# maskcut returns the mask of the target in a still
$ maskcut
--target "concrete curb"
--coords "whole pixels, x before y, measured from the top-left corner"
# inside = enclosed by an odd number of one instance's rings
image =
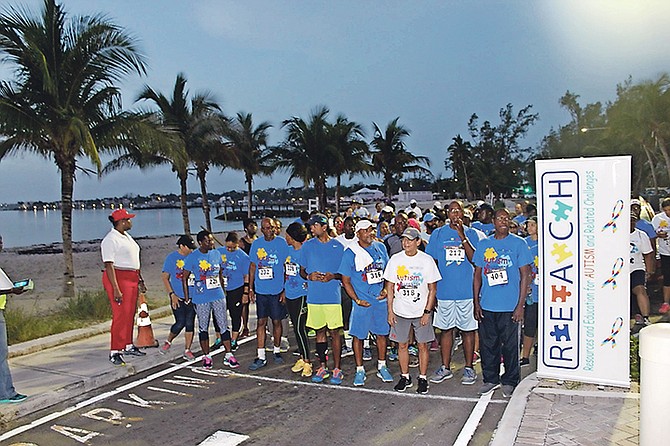
[[[526,377],[516,388],[509,402],[489,444],[491,446],[508,446],[514,444],[522,421],[528,399],[534,388],[539,385],[539,381],[535,372]]]

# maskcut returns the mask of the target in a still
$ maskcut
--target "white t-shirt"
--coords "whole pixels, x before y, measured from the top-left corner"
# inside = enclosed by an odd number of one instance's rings
[[[630,273],[639,270],[645,271],[644,255],[653,252],[649,238],[644,232],[634,228],[634,230],[630,235]]]
[[[101,252],[103,262],[112,262],[116,268],[140,270],[140,248],[127,231],[123,234],[113,228],[101,242]]]
[[[341,243],[344,247],[344,249],[346,249],[351,245],[358,242],[358,239],[356,235],[351,239],[347,239],[344,234],[340,234],[334,239]]]
[[[652,222],[651,222],[654,229],[657,233],[662,232],[668,233],[668,237],[666,238],[657,237],[656,240],[659,254],[663,255],[670,256],[670,218],[663,211],[653,217]]]
[[[422,316],[428,300],[428,284],[441,280],[441,276],[435,262],[432,257],[419,250],[415,256],[407,256],[403,250],[391,257],[384,271],[384,279],[395,284],[394,288],[393,311],[396,315],[406,318],[416,318]]]
[[[405,213],[409,214],[411,212],[415,212],[416,216],[416,218],[419,222],[421,219],[423,214],[422,211],[418,205],[414,207],[412,207],[411,205],[405,208]]]

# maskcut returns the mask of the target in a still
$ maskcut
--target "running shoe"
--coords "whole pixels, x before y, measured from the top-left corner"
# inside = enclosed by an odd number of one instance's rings
[[[163,345],[159,348],[159,353],[162,354],[166,354],[169,350],[171,346],[171,343],[167,341],[165,341]]]
[[[462,335],[461,337],[460,332],[455,338],[453,344],[453,350],[456,351],[460,345],[462,345],[463,340],[462,339]]]
[[[309,329],[307,334],[309,335],[307,336],[311,338],[316,337],[316,331],[311,329]]]
[[[236,358],[235,357],[232,353],[225,355],[223,362],[224,365],[229,367],[233,369],[238,368],[240,365]]]
[[[411,345],[408,347],[408,351],[410,355],[417,357],[418,355],[418,349],[415,345]]]
[[[237,351],[237,350],[239,347],[237,340],[231,340],[231,351],[233,352]]]
[[[344,357],[352,356],[354,353],[352,348],[347,346],[345,343],[342,347],[342,351],[341,355],[342,359]]]
[[[388,359],[391,361],[397,361],[398,359],[398,352],[397,347],[391,347],[388,355]]]
[[[366,361],[372,360],[372,355],[371,348],[368,347],[363,349],[363,360]]]
[[[281,353],[274,353],[273,356],[273,360],[275,364],[284,364],[285,362],[282,356],[281,357]]]
[[[660,314],[666,314],[669,310],[670,312],[670,304],[666,302],[665,302],[660,306],[659,311]]]
[[[514,391],[515,387],[511,385],[502,385],[502,391],[503,397],[507,398],[511,397]]]
[[[218,349],[222,346],[222,342],[221,338],[216,338],[216,339],[212,345],[210,345],[210,351],[214,351]]]
[[[530,364],[529,358],[521,358],[520,361],[520,366],[522,367],[531,365]]]
[[[211,358],[206,356],[205,356],[203,360],[203,368],[207,369],[211,369],[213,366],[213,362]]]
[[[330,383],[335,385],[339,385],[342,383],[343,379],[344,378],[343,373],[339,368],[335,368],[333,371],[332,377],[330,379]]]
[[[239,337],[240,339],[245,338],[249,336],[249,332],[248,328],[244,328],[242,332],[240,333]]]
[[[484,396],[488,395],[492,393],[497,389],[501,387],[499,383],[490,383],[484,382],[482,386],[480,388],[478,392],[480,396]]]
[[[442,364],[433,374],[430,378],[430,383],[440,383],[444,381],[453,377],[453,372],[448,368]]]
[[[415,368],[419,366],[419,360],[417,357],[413,356],[410,355],[409,362],[409,367]]]
[[[326,379],[330,377],[330,373],[326,368],[322,367],[320,367],[312,378],[312,382],[316,383],[320,383],[324,381]]]
[[[363,386],[366,380],[366,374],[364,370],[357,370],[354,377],[353,384],[355,386]]]
[[[249,365],[248,369],[252,371],[254,371],[266,366],[268,364],[267,363],[266,359],[255,358],[253,362]]]
[[[407,389],[412,387],[412,383],[411,376],[410,377],[406,377],[402,375],[401,376],[398,383],[394,386],[394,390],[398,391],[399,392],[403,392]]]
[[[301,376],[304,377],[311,377],[313,373],[313,370],[311,362],[305,362],[304,365]]]
[[[280,351],[281,353],[285,353],[289,351],[290,350],[290,346],[289,341],[287,337],[281,337],[280,342]]]
[[[387,366],[381,366],[383,367],[379,368],[376,375],[384,382],[389,383],[389,382],[393,382],[393,378]]]
[[[430,351],[439,351],[440,347],[437,341],[438,340],[433,340],[430,344]]]
[[[196,359],[194,355],[191,351],[192,350],[185,350],[185,351],[182,357],[187,360],[189,361],[193,361]]]
[[[417,381],[418,382],[417,387],[417,393],[422,394],[426,394],[428,391],[429,386],[428,384],[428,380],[425,378],[421,378],[419,377]]]
[[[132,347],[124,349],[124,354],[135,356],[144,356],[147,354],[146,353],[140,350],[134,345],[130,346]]]
[[[477,375],[473,367],[465,367],[463,372],[463,376],[460,382],[464,385],[474,385],[477,379]]]
[[[124,363],[123,356],[119,353],[115,353],[110,356],[109,360],[113,365],[118,366],[125,366],[125,361]]]
[[[297,373],[303,371],[305,364],[305,363],[302,358],[299,358],[291,369],[292,372]]]
[[[28,398],[26,395],[21,394],[17,393],[17,394],[9,398],[0,400],[0,403],[18,403],[23,401]]]
[[[481,362],[481,358],[479,352],[477,351],[475,351],[473,355],[473,365],[477,364],[477,363]]]
[[[293,356],[301,356],[301,353],[299,349],[297,348],[293,350],[292,353]]]

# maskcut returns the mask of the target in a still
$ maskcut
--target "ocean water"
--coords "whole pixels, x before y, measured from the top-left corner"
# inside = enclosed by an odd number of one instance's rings
[[[6,248],[21,247],[42,244],[48,244],[62,241],[61,232],[61,214],[59,210],[41,210],[39,211],[0,211],[0,233]],[[130,232],[133,237],[172,235],[183,233],[183,225],[180,209],[151,209],[132,211],[138,215],[133,220],[133,228]],[[87,210],[73,209],[72,221],[73,241],[80,241],[100,239],[104,237],[111,227],[108,217],[110,213],[108,209]],[[223,221],[214,219],[215,212],[213,209],[212,220],[212,230],[215,232],[242,231],[242,221]],[[201,208],[191,208],[189,212],[191,231],[195,235],[204,224],[204,216]],[[282,218],[284,228],[296,218]]]

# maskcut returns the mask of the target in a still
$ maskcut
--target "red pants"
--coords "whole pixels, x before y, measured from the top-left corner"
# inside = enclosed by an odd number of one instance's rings
[[[134,320],[138,296],[139,272],[130,270],[115,270],[116,278],[120,289],[122,293],[122,301],[120,305],[114,300],[114,290],[105,270],[103,273],[103,286],[109,298],[112,310],[111,339],[111,350],[124,350],[126,346],[133,343],[133,334]]]

